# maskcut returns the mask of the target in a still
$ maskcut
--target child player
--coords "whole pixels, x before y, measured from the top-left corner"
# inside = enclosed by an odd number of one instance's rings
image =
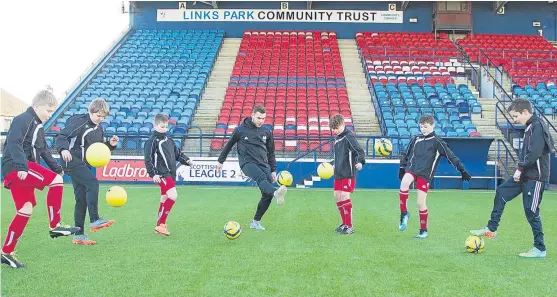
[[[352,204],[349,193],[353,193],[355,189],[356,175],[355,170],[361,170],[365,160],[365,154],[359,145],[353,134],[345,128],[345,121],[343,117],[337,114],[332,117],[329,125],[333,133],[336,137],[334,144],[334,195],[339,212],[343,223],[334,230],[342,234],[352,234],[354,231],[352,223]]]
[[[516,123],[526,126],[520,161],[518,164],[518,168],[512,176],[497,188],[491,217],[486,227],[478,230],[472,230],[471,233],[478,236],[483,236],[494,238],[506,204],[517,196],[522,193],[525,215],[531,227],[534,239],[534,246],[529,251],[519,254],[519,256],[529,258],[546,258],[546,250],[540,212],[540,207],[545,186],[549,179],[550,173],[550,153],[554,150],[553,141],[550,133],[537,116],[532,114],[532,107],[530,101],[523,99],[515,99],[507,109]]]
[[[63,190],[62,168],[56,162],[47,146],[43,128],[43,123],[49,119],[57,106],[56,98],[49,91],[41,91],[33,98],[32,106],[23,113],[14,118],[8,132],[3,152],[2,162],[2,174],[5,188],[10,189],[16,208],[16,215],[9,226],[5,241],[1,253],[1,263],[16,268],[25,268],[24,264],[17,260],[14,254],[14,250],[29,220],[36,202],[34,193],[35,189],[43,190],[45,187],[49,187],[46,200],[50,227],[50,237],[68,236],[77,232],[80,228],[63,226],[60,224],[61,218],[60,211],[62,202]],[[47,169],[39,165],[41,157],[53,171]]]
[[[75,226],[82,228],[74,237],[72,242],[75,244],[90,245],[95,245],[97,241],[89,240],[84,231],[84,225],[87,209],[89,210],[90,228],[91,232],[96,232],[103,228],[107,228],[113,224],[115,220],[107,220],[100,217],[98,211],[99,181],[91,170],[91,166],[85,158],[85,154],[90,145],[99,142],[104,142],[105,140],[103,128],[99,125],[109,113],[109,107],[106,101],[101,98],[96,98],[88,105],[88,114],[78,114],[71,117],[66,121],[66,126],[57,137],[55,144],[63,160],[62,166],[67,174],[71,177],[76,201],[74,214]],[[119,140],[118,136],[112,136],[111,140],[105,142],[109,149],[114,150]]]
[[[178,196],[175,186],[177,168],[175,167],[178,160],[181,164],[191,166],[192,162],[188,157],[183,154],[172,139],[166,135],[168,128],[168,116],[161,114],[157,114],[154,119],[154,130],[152,135],[146,143],[144,156],[145,164],[148,173],[155,183],[159,185],[161,191],[160,203],[158,213],[158,218],[155,229],[155,233],[167,236],[171,233],[167,230],[166,219]]]
[[[399,195],[401,212],[399,230],[403,232],[406,228],[410,215],[407,209],[407,201],[409,193],[409,187],[416,180],[417,198],[417,204],[419,209],[420,225],[420,229],[417,238],[428,238],[428,232],[427,228],[428,212],[426,204],[426,199],[429,186],[438,165],[441,156],[446,157],[451,165],[456,167],[461,174],[463,179],[468,181],[472,178],[460,161],[448,147],[446,143],[435,134],[434,129],[435,124],[433,116],[429,115],[424,115],[419,119],[421,134],[413,137],[410,142],[405,152],[401,153],[400,162],[399,178],[401,182]]]

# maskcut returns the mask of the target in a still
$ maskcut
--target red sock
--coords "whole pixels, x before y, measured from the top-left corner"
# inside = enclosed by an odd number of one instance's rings
[[[169,198],[167,198],[165,202],[164,202],[160,211],[159,212],[159,218],[157,224],[158,225],[162,224],[166,224],[166,220],[169,213],[171,209],[175,202],[176,201]]]
[[[47,210],[50,224],[50,228],[54,228],[61,222],[61,218],[60,211],[62,202],[63,192],[63,184],[52,184],[49,188],[47,195]]]
[[[402,212],[407,212],[407,200],[409,195],[409,191],[407,189],[406,191],[400,190],[399,192],[400,210]]]
[[[1,252],[8,253],[12,253],[17,245],[18,240],[22,234],[28,222],[30,215],[25,214],[17,212],[9,227],[5,242]]]
[[[346,202],[346,200],[342,200],[344,201],[336,202],[336,203],[340,216],[341,216],[342,224],[346,224],[346,217],[344,211],[344,206]]]
[[[345,202],[343,209],[345,216],[345,225],[352,227],[352,204],[350,199],[346,199]]]
[[[157,223],[160,218],[162,213],[163,207],[165,202],[160,202],[159,208],[157,214]],[[158,223],[157,224],[158,226]]]
[[[420,223],[420,230],[427,230],[428,211],[426,208],[425,210],[421,210],[419,211]]]

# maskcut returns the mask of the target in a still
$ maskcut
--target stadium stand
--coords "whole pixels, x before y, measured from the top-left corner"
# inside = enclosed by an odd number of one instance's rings
[[[455,85],[455,77],[466,75],[464,68],[458,60],[458,52],[454,44],[443,35],[436,39],[433,34],[423,33],[382,33],[360,32],[355,35],[359,47],[364,71],[367,77],[370,91],[375,99],[374,103],[380,114],[378,118],[382,127],[382,131],[385,136],[407,138],[400,141],[404,147],[410,137],[420,133],[418,121],[421,114],[433,114],[437,120],[436,131],[440,136],[459,137],[481,136],[471,120],[471,113],[482,113],[481,105],[466,84]]]
[[[546,84],[542,82],[538,82],[535,88],[530,85],[525,85],[524,87],[517,85],[513,86],[513,95],[521,98],[528,99],[534,104],[547,116],[552,116],[554,120],[557,113],[557,87],[553,84]]]
[[[219,134],[230,134],[242,120],[250,115],[254,105],[263,105],[267,111],[266,127],[274,131],[276,150],[290,152],[311,150],[319,146],[320,141],[316,137],[331,137],[331,132],[328,126],[329,119],[332,114],[340,113],[346,118],[348,128],[353,130],[352,117],[336,35],[334,32],[311,31],[246,31],[243,37],[214,133]],[[211,150],[221,150],[224,139],[212,139]],[[330,145],[325,145],[320,149],[326,153],[331,150]]]
[[[191,123],[217,56],[224,37],[224,30],[137,30],[109,60],[55,122],[50,130],[59,131],[64,127],[66,119],[75,114],[86,113],[89,102],[98,97],[104,97],[110,105],[110,115],[101,123],[107,134],[116,133],[127,135],[118,148],[133,149],[141,148],[151,131],[153,118],[158,113],[167,113],[170,118],[170,133],[174,135],[176,143],[181,147],[182,141],[179,137],[185,135]],[[50,146],[53,139],[48,139]]]
[[[484,64],[488,63],[486,56],[480,57],[480,48],[496,67],[502,66],[514,82],[524,88],[528,84],[535,88],[538,82],[548,82],[557,83],[557,50],[546,40],[542,36],[522,35],[500,34],[473,34],[457,41],[457,42],[469,57],[471,62],[478,62]]]

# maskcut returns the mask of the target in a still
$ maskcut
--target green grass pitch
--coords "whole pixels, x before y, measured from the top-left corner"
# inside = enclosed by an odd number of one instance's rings
[[[424,240],[414,239],[418,226],[414,191],[408,203],[413,214],[406,232],[398,232],[398,190],[358,190],[353,195],[355,234],[348,236],[337,235],[333,230],[339,223],[339,215],[330,190],[290,189],[284,206],[273,203],[262,222],[267,229],[264,233],[250,230],[248,225],[259,199],[257,188],[178,187],[179,198],[168,219],[168,227],[173,236],[165,237],[153,233],[158,203],[158,188],[153,186],[126,186],[129,202],[121,208],[110,208],[102,197],[99,201],[102,217],[116,219],[116,224],[97,233],[88,233],[90,238],[98,241],[97,246],[74,246],[69,238],[49,239],[44,192],[37,192],[38,205],[17,248],[17,256],[28,268],[17,270],[2,266],[2,296],[468,296],[557,296],[557,195],[553,192],[546,192],[541,205],[548,255],[547,259],[521,259],[517,254],[532,247],[532,234],[523,213],[521,196],[507,205],[497,239],[486,239],[485,253],[478,255],[464,253],[464,243],[469,230],[485,226],[490,212],[494,191],[431,191],[428,200],[430,237]],[[14,213],[14,207],[8,191],[2,188],[2,241]],[[227,220],[237,220],[245,229],[238,240],[227,240],[221,230]],[[66,185],[62,216],[65,223],[73,223],[73,199],[71,185]],[[102,185],[101,192],[103,197],[108,186]]]

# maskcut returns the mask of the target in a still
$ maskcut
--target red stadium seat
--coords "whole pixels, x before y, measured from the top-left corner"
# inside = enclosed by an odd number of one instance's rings
[[[263,105],[268,111],[268,123],[282,127],[281,131],[286,135],[295,135],[297,131],[289,129],[283,130],[286,125],[306,126],[306,129],[298,130],[298,135],[304,136],[308,135],[308,117],[315,118],[311,123],[317,127],[318,112],[323,111],[323,117],[329,118],[329,110],[340,112],[339,104],[349,106],[344,77],[336,33],[321,31],[246,31],[242,39],[229,84],[217,123],[231,125],[238,124],[243,117],[248,116],[254,105]],[[291,145],[285,142],[283,147],[288,151],[292,151]],[[314,136],[318,136],[319,129],[309,132]],[[351,115],[349,107],[344,107],[344,112]],[[307,149],[308,143],[301,142],[301,147]]]

